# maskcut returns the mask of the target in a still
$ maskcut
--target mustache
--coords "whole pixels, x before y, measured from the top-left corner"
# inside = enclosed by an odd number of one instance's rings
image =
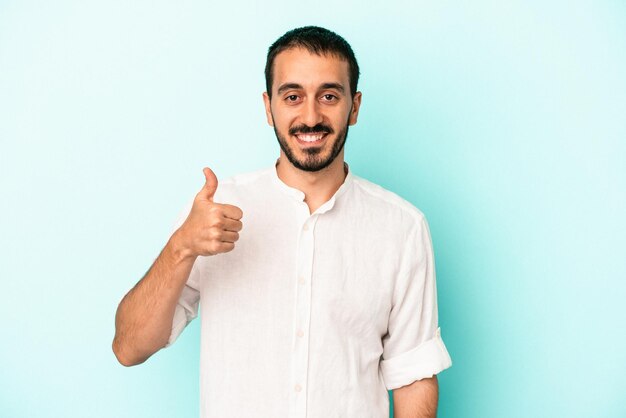
[[[329,126],[321,123],[311,127],[304,125],[299,125],[289,128],[289,135],[304,134],[313,134],[318,133],[333,134],[333,129]]]

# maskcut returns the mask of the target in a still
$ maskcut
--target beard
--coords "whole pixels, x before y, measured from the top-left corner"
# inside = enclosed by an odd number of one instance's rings
[[[339,132],[332,146],[331,151],[325,158],[322,154],[324,147],[308,147],[303,150],[305,157],[299,161],[284,135],[280,134],[274,124],[274,129],[276,137],[281,148],[292,165],[301,170],[311,172],[319,171],[329,166],[336,158],[342,150],[346,141],[348,132],[348,122],[345,127]],[[333,130],[330,126],[322,124],[318,124],[313,127],[309,127],[305,125],[295,126],[289,129],[288,134],[293,135],[300,133],[306,134],[319,133],[325,133],[328,135],[333,135]]]

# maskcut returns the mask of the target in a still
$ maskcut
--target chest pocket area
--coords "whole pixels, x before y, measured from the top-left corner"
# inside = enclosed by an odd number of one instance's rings
[[[312,295],[313,309],[319,309],[320,313],[325,316],[330,326],[337,327],[338,332],[344,332],[351,336],[378,335],[386,329],[391,300],[391,289],[394,281],[392,269],[381,260],[381,254],[374,256],[362,248],[344,246],[334,254],[322,251],[317,256],[328,257],[321,263],[314,263],[312,286]]]

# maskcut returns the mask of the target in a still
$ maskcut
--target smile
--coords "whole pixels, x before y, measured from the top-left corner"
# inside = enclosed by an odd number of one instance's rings
[[[319,143],[323,141],[323,140],[327,135],[327,133],[316,133],[314,134],[299,134],[295,135],[299,142],[301,143],[310,144]]]

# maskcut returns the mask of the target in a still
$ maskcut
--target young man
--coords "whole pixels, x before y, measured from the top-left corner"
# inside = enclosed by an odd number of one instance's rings
[[[204,169],[205,185],[181,214],[174,233],[144,278],[124,298],[118,308],[113,349],[119,361],[126,366],[140,364],[161,348],[170,346],[195,315],[202,300],[201,337],[201,417],[300,417],[316,418],[389,417],[388,390],[393,390],[395,417],[435,417],[438,397],[436,374],[452,365],[439,331],[433,252],[424,214],[397,195],[353,174],[344,160],[344,148],[349,126],[356,123],[362,95],[357,90],[359,68],[350,45],[338,35],[320,27],[304,27],[287,32],[270,47],[266,67],[267,90],[263,95],[268,123],[274,128],[281,150],[275,166],[219,182],[209,167]]]

